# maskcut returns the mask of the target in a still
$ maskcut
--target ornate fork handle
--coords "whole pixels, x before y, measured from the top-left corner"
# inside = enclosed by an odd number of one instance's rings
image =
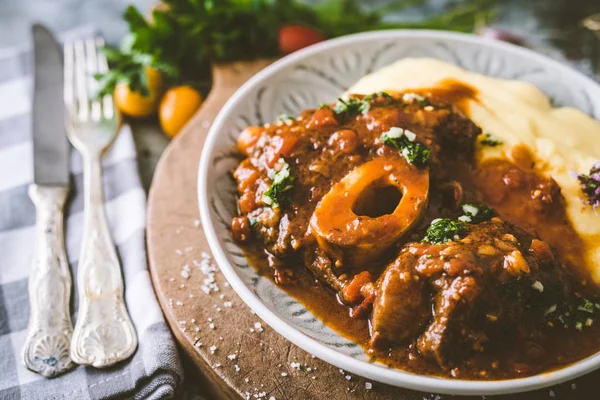
[[[89,364],[95,367],[107,367],[127,358],[134,352],[137,346],[137,340],[135,330],[126,309],[123,297],[124,290],[119,261],[109,232],[103,204],[102,175],[99,154],[92,155],[84,153],[85,166],[84,171],[84,181],[85,201],[83,242],[80,255],[78,271],[79,312],[71,344],[71,358],[79,364]]]
[[[64,186],[46,186],[30,185],[29,194],[36,207],[36,245],[34,262],[29,279],[30,312],[27,336],[23,351],[23,357],[26,367],[46,377],[55,377],[75,366],[69,356],[69,345],[73,331],[69,308],[72,283],[65,250],[63,227],[63,209],[68,193],[68,188]]]

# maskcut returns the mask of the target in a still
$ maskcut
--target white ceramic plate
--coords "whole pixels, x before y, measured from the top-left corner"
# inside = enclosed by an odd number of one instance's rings
[[[449,394],[497,394],[531,390],[556,384],[576,377],[600,367],[600,353],[560,370],[526,378],[498,381],[467,381],[417,375],[370,362],[361,347],[340,336],[317,319],[303,306],[249,266],[241,251],[230,238],[229,223],[235,209],[236,187],[229,173],[238,164],[231,152],[240,131],[246,127],[273,121],[281,114],[297,115],[301,111],[324,102],[331,102],[361,77],[404,57],[432,57],[448,61],[466,69],[491,76],[528,81],[533,83],[551,97],[555,104],[573,106],[600,120],[600,86],[585,76],[555,61],[526,49],[469,35],[432,31],[404,31],[375,32],[353,35],[315,45],[279,60],[253,77],[232,96],[215,119],[203,150],[199,171],[198,194],[202,223],[212,252],[221,270],[237,293],[265,322],[290,341],[312,354],[342,369],[380,382],[412,389]]]

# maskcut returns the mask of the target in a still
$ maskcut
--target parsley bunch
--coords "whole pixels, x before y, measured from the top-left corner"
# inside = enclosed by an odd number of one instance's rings
[[[418,21],[401,22],[387,21],[385,17],[391,13],[426,4],[430,0],[390,0],[388,4],[368,11],[363,9],[357,0],[322,0],[310,5],[298,0],[163,0],[163,5],[153,11],[151,18],[148,22],[134,6],[129,6],[124,15],[130,31],[119,49],[114,48],[106,53],[112,70],[98,77],[101,84],[101,94],[110,93],[118,82],[127,82],[133,90],[147,93],[144,71],[147,66],[160,70],[173,84],[190,83],[209,89],[211,63],[225,62],[263,57],[274,57],[278,55],[278,29],[288,24],[299,24],[314,28],[328,38],[370,30],[412,28],[441,29],[465,32],[472,32],[479,17],[491,14],[493,6],[500,0],[463,0],[453,3],[440,15]]]

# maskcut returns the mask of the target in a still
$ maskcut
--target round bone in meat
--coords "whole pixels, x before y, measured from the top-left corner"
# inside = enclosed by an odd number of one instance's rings
[[[351,171],[330,189],[318,204],[311,218],[311,229],[319,244],[336,262],[337,266],[360,266],[378,256],[390,247],[418,221],[426,208],[429,188],[429,173],[427,169],[419,169],[402,159],[378,158],[367,162]]]

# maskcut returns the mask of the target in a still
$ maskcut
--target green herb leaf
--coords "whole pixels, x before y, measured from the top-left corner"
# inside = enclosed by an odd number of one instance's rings
[[[283,115],[278,116],[277,121],[281,121],[283,122],[287,121],[291,121],[295,120],[295,118],[289,115],[281,114]]]
[[[368,95],[363,98],[363,105],[361,111],[364,115],[373,107],[387,106],[395,103],[397,101],[393,97],[386,92],[381,91],[374,93]],[[375,102],[372,100],[379,100]]]
[[[478,223],[486,221],[492,218],[497,215],[494,209],[491,208],[484,205],[474,204],[463,204],[462,208],[464,215],[458,218],[461,222],[472,223]]]
[[[430,158],[431,152],[430,148],[425,145],[421,143],[415,142],[409,142],[404,146],[402,150],[402,154],[406,159],[409,162],[420,168],[422,168],[428,165]]]
[[[282,167],[274,176],[270,187],[263,194],[262,199],[264,203],[275,208],[287,206],[291,201],[291,192],[294,187],[295,178],[291,174],[290,168],[288,163],[284,162]]]
[[[466,225],[459,221],[455,221],[448,219],[438,219],[433,221],[427,229],[425,237],[423,238],[423,242],[434,244],[442,244],[452,240],[458,240],[466,234],[467,230]]]
[[[485,146],[494,147],[502,145],[504,142],[500,139],[494,136],[490,133],[485,133],[483,138],[480,142],[481,145]]]
[[[546,319],[554,324],[558,324],[565,328],[574,328],[581,331],[584,327],[590,327],[598,318],[600,312],[596,303],[590,299],[576,295],[551,306],[546,311],[544,315]]]
[[[397,127],[392,127],[389,131],[385,132],[381,135],[380,140],[385,144],[401,151],[402,154],[408,162],[420,168],[427,166],[429,162],[431,154],[430,148],[422,143],[414,142],[416,136],[413,132]]]
[[[351,117],[356,115],[362,112],[366,104],[361,100],[353,98],[346,99],[338,98],[337,103],[334,105],[333,110],[336,115],[341,118]]]

